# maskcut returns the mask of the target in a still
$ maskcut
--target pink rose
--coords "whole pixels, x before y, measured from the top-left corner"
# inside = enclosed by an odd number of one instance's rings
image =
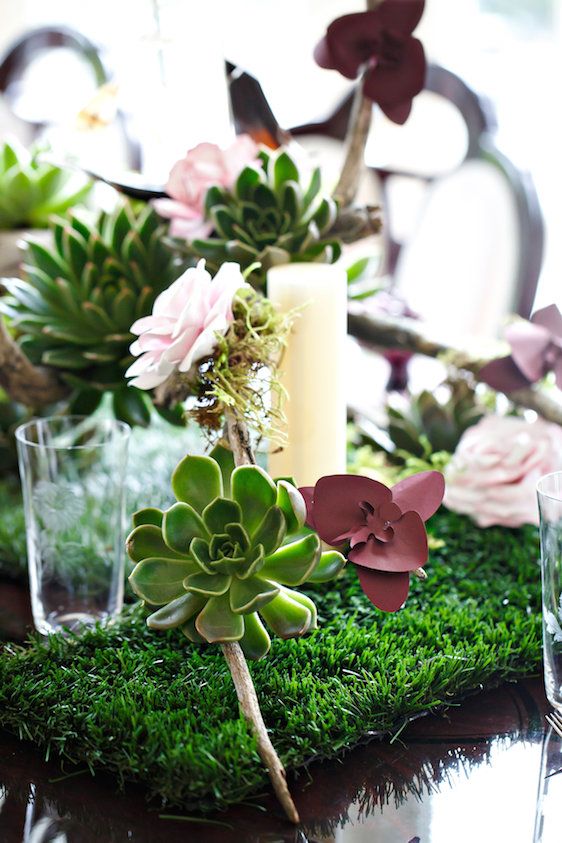
[[[194,363],[211,355],[217,344],[217,334],[224,335],[233,319],[232,304],[235,293],[247,285],[237,263],[224,263],[213,279],[205,268],[205,261],[201,259],[196,268],[190,268],[155,300],[152,315],[137,320],[131,327],[130,331],[140,337],[130,347],[131,353],[139,358],[127,369],[126,377],[132,377],[131,385],[143,389],[151,389],[163,383],[173,371],[187,372]]]
[[[246,134],[238,136],[230,146],[224,150],[212,143],[202,143],[187,152],[186,157],[175,164],[172,169],[165,189],[171,198],[156,199],[153,204],[159,214],[172,220],[170,231],[172,236],[192,240],[198,237],[205,237],[212,231],[212,226],[204,217],[204,209],[205,199],[208,189],[214,185],[231,189],[242,169],[256,161],[258,148],[250,136]]]
[[[538,510],[536,498],[536,483],[542,475],[562,468],[562,428],[540,419],[530,423],[521,418],[491,415],[484,418],[464,433],[446,470],[446,490],[444,502],[449,509],[471,516],[480,527],[496,525],[515,527],[528,523],[538,524]]]

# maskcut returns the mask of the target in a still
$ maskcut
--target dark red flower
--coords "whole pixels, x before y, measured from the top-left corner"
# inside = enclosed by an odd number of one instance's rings
[[[365,95],[378,105],[392,121],[403,124],[411,111],[412,99],[424,88],[426,65],[422,43],[411,34],[419,22],[424,9],[424,0],[384,0],[375,10],[341,16],[331,23],[324,37],[315,48],[314,55],[316,62],[324,68],[337,70],[349,79],[356,79],[363,67],[365,71],[363,87]]]
[[[318,533],[321,539],[332,546],[349,542],[348,559],[356,565],[361,586],[373,604],[384,611],[396,611],[405,601],[408,593],[410,572],[422,567],[428,559],[427,536],[424,523],[438,508],[444,496],[444,477],[439,472],[429,471],[414,475],[396,484],[392,489],[369,478],[351,475],[332,475],[321,478],[314,487],[300,488],[307,506],[307,524]]]
[[[562,390],[562,315],[557,306],[553,304],[535,312],[529,321],[519,320],[508,327],[505,332],[505,336],[511,346],[511,355],[494,360],[484,366],[479,373],[480,379],[495,389],[506,393],[527,387],[541,379],[550,372],[554,372],[557,386]]]

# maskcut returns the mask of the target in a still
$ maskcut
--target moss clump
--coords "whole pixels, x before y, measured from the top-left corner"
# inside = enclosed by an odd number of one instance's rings
[[[348,569],[339,581],[308,591],[318,605],[320,629],[304,640],[274,641],[269,657],[251,668],[266,720],[283,761],[292,769],[317,756],[333,756],[360,741],[368,731],[392,732],[410,716],[448,704],[477,689],[538,671],[541,662],[540,613],[537,530],[478,529],[464,517],[441,510],[429,523],[429,531],[444,542],[432,552],[425,585],[414,581],[407,606],[393,616],[376,612],[362,593],[353,569]],[[52,637],[46,646],[35,640],[27,649],[8,647],[0,656],[0,724],[41,746],[46,753],[113,773],[120,784],[130,780],[142,783],[151,797],[192,810],[224,807],[263,787],[267,780],[246,725],[239,715],[234,690],[219,648],[191,646],[177,630],[163,635],[146,629],[143,610],[137,606],[112,628],[95,630],[79,638]]]

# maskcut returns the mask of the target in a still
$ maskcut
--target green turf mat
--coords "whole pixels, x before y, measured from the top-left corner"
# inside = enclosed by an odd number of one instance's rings
[[[307,592],[318,601],[320,629],[303,640],[274,641],[270,657],[251,666],[265,718],[284,763],[293,769],[315,757],[333,756],[374,732],[394,732],[412,715],[448,704],[480,688],[539,671],[541,662],[539,565],[536,530],[478,529],[464,517],[441,510],[429,523],[429,531],[444,543],[431,552],[427,583],[414,582],[407,606],[393,616],[376,611],[362,594],[352,568],[338,582]],[[230,676],[218,648],[192,646],[177,630],[164,635],[146,630],[142,610],[137,606],[112,628],[94,630],[79,638],[52,637],[46,646],[37,642],[25,650],[9,645],[0,656],[0,724],[41,745],[46,753],[114,773],[119,784],[131,779],[144,784],[148,793],[169,804],[197,810],[222,807],[264,787],[266,779],[252,739],[239,715]]]

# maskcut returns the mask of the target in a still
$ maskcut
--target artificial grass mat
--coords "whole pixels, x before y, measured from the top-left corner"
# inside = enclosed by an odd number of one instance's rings
[[[467,519],[441,509],[428,524],[429,532],[444,543],[431,551],[427,583],[413,582],[407,606],[392,616],[375,610],[363,595],[351,565],[338,581],[308,591],[318,605],[320,630],[301,640],[274,640],[270,656],[250,666],[264,714],[275,745],[288,768],[297,768],[314,758],[335,756],[373,733],[395,733],[409,717],[447,705],[476,690],[537,672],[541,663],[540,583],[536,529],[478,529]],[[36,640],[26,649],[8,645],[0,655],[0,725],[42,746],[46,754],[115,774],[120,785],[131,779],[144,785],[148,794],[166,804],[192,810],[221,808],[263,788],[268,782],[251,736],[238,711],[234,689],[219,647],[194,647],[177,630],[164,634],[147,630],[142,609],[136,606],[111,628],[93,630],[79,637],[52,636],[45,645]]]

